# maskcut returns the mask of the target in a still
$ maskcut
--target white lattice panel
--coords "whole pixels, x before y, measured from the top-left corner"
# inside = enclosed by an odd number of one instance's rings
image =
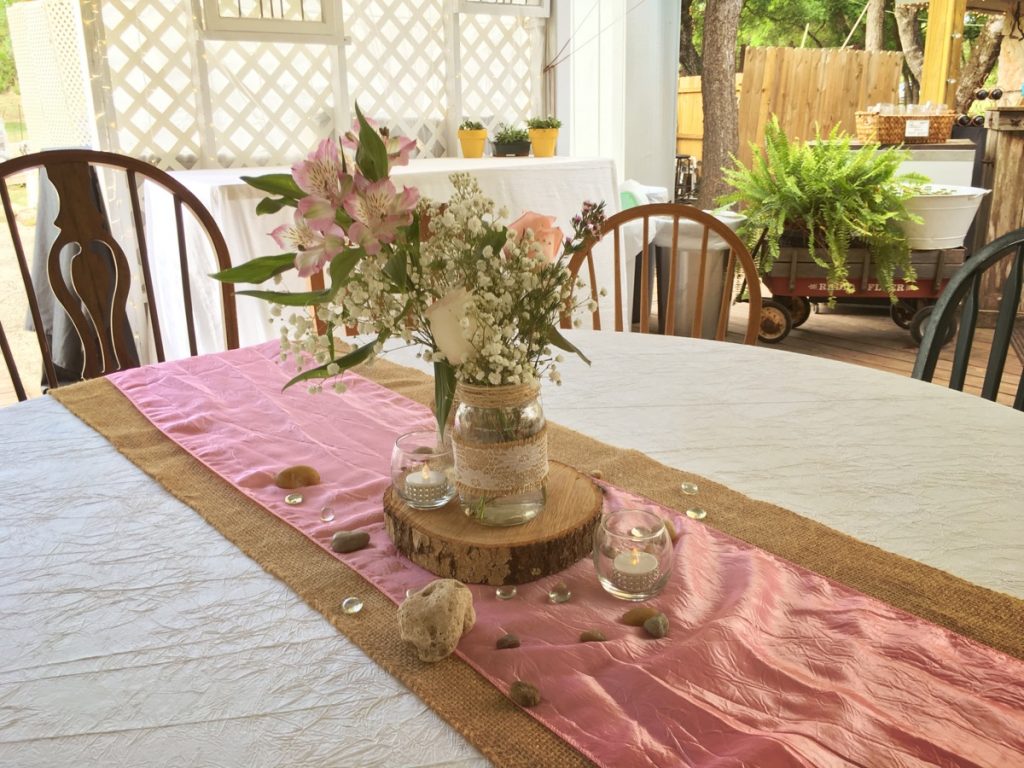
[[[148,160],[166,168],[190,168],[197,164],[201,155],[198,96],[194,87],[192,69],[195,57],[193,20],[189,4],[178,0],[103,0],[101,10],[118,148],[123,153]]]
[[[350,98],[358,103],[363,113],[387,124],[401,134],[418,139],[420,156],[441,156],[448,153],[445,126],[448,100],[445,91],[445,46],[442,4],[436,0],[343,0],[342,11],[346,35],[353,43],[346,47],[347,82]]]
[[[208,41],[206,45],[213,132],[217,164],[223,167],[276,165],[293,162],[303,156],[333,129],[332,66],[330,53],[324,45],[236,41]]]
[[[335,126],[335,117],[349,106],[334,103],[341,82],[366,114],[419,141],[420,156],[451,155],[448,138],[464,116],[482,120],[492,129],[500,122],[521,122],[530,115],[541,62],[527,25],[538,21],[521,17],[485,14],[460,14],[458,26],[446,24],[446,4],[435,0],[342,0],[340,7],[348,43],[340,57],[327,44],[306,41],[272,42],[233,38],[204,40],[191,3],[183,0],[87,0],[99,6],[100,34],[89,37],[104,44],[105,64],[93,73],[110,80],[103,90],[112,113],[108,127],[116,150],[149,160],[165,168],[278,165],[293,162],[333,130],[347,130],[348,125]],[[259,12],[246,0],[212,0],[220,11],[249,19]],[[300,0],[273,0],[276,14],[294,19]],[[461,57],[461,79],[447,71],[448,63]],[[459,28],[459,40],[446,40],[446,29]],[[336,72],[338,60],[344,61],[345,72]]]
[[[531,72],[543,63],[531,60],[530,38],[524,17],[481,14],[462,14],[460,18],[462,75],[462,113],[465,118],[481,120],[492,133],[499,123],[524,123],[530,115],[531,95]]]
[[[92,109],[87,96],[84,51],[80,36],[80,21],[76,4],[71,0],[36,0],[36,2],[16,3],[7,7],[13,51],[21,89],[22,105],[29,132],[30,150],[35,151],[52,148],[93,146],[94,142]]]

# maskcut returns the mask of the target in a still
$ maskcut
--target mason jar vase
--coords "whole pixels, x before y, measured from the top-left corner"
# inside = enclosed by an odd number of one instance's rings
[[[511,526],[529,522],[543,510],[546,497],[545,487],[548,470],[546,424],[539,396],[539,384],[494,387],[459,384],[456,391],[457,406],[452,433],[456,487],[465,514],[482,525]]]

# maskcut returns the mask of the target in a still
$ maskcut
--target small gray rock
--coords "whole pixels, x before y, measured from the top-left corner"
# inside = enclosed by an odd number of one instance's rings
[[[338,531],[332,536],[331,547],[334,552],[341,553],[350,553],[361,549],[367,546],[370,538],[369,533],[362,532]]]
[[[518,705],[526,708],[534,706],[541,702],[541,698],[538,689],[533,685],[524,681],[517,681],[512,684],[509,692],[510,698]]]
[[[520,647],[520,640],[515,634],[506,634],[497,640],[496,645],[497,649],[508,649]]]
[[[643,626],[646,632],[653,638],[662,638],[668,635],[669,629],[669,625],[667,617],[663,613],[658,613],[644,621]]]

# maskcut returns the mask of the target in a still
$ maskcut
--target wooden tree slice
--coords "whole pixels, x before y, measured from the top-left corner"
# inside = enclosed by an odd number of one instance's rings
[[[595,528],[601,516],[603,494],[590,478],[563,464],[551,461],[545,507],[535,519],[523,525],[508,527],[484,526],[467,517],[457,499],[438,510],[415,510],[406,505],[390,486],[383,497],[386,528],[397,549],[412,561],[440,577],[457,579],[464,582],[496,585],[525,583],[565,569],[591,553]]]

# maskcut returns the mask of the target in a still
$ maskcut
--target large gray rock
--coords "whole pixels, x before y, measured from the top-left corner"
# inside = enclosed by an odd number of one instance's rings
[[[413,645],[420,660],[427,662],[436,662],[451,654],[455,649],[462,634],[470,630],[476,621],[471,591],[459,581],[451,579],[437,579],[407,598],[398,609],[398,620],[400,637]]]

